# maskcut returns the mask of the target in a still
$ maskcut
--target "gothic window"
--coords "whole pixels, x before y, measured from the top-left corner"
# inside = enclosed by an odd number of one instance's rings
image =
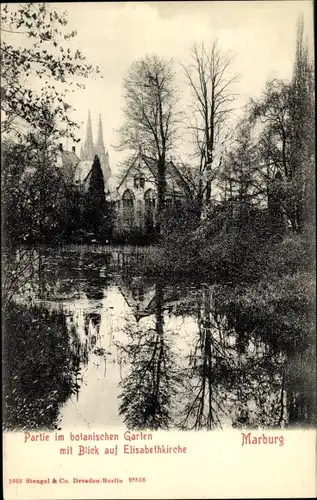
[[[137,214],[139,219],[140,219],[142,215],[143,201],[139,199],[137,202]]]
[[[173,205],[173,200],[171,198],[167,198],[165,202],[166,203],[166,207],[170,210],[172,209]]]
[[[153,227],[154,223],[155,212],[156,200],[156,194],[153,189],[149,189],[145,192],[144,196],[145,206],[145,223],[148,228],[149,229]]]
[[[147,206],[155,207],[156,195],[156,194],[153,189],[149,189],[145,192],[144,196],[145,204]]]
[[[137,174],[134,178],[134,187],[137,188],[139,187],[139,177]]]
[[[182,202],[181,199],[175,199],[175,206],[178,211],[182,206]]]
[[[134,195],[132,191],[131,190],[127,190],[123,193],[122,198],[122,202],[123,218],[124,222],[125,222],[130,225],[133,225],[134,219]]]
[[[140,178],[140,187],[143,188],[144,188],[145,184],[145,179],[142,175]]]

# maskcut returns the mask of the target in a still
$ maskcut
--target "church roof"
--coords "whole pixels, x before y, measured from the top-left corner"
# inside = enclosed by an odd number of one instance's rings
[[[68,166],[73,167],[73,166],[78,164],[80,160],[80,159],[76,154],[75,152],[71,151],[67,151],[63,150],[61,153],[63,167],[67,167]]]
[[[129,284],[125,280],[121,280],[119,287],[120,291],[131,310],[134,316],[137,321],[145,317],[153,315],[157,312],[156,289],[155,284],[146,284],[142,279],[143,287],[143,298],[140,299],[139,294],[133,295],[133,286],[135,285],[138,292],[138,282],[140,282],[138,277],[134,277]],[[161,305],[162,311],[176,309],[186,311],[196,303],[196,290],[194,287],[190,290],[185,286],[184,288],[172,286],[164,286],[164,299]]]
[[[64,150],[60,152],[61,163],[60,166],[64,178],[67,183],[69,183],[73,182],[75,172],[77,167],[80,162],[80,160],[76,153],[72,151],[66,151]]]
[[[82,184],[86,182],[89,176],[92,166],[92,161],[88,160],[81,160],[78,164],[76,169],[74,173],[74,182],[77,184]]]
[[[173,161],[169,160],[167,163],[167,173],[170,173],[178,182],[178,183],[182,188],[186,194],[190,194],[190,190],[185,179]],[[157,161],[149,157],[145,156],[143,157],[145,162],[148,166],[154,178],[157,180],[158,175],[157,166]],[[168,186],[167,189],[168,191]]]
[[[121,186],[138,160],[143,160],[149,169],[156,181],[158,177],[157,166],[157,160],[154,159],[145,155],[138,154],[131,163],[131,164],[127,169],[125,173],[117,186],[117,190],[119,190]],[[190,190],[188,186],[186,181],[177,167],[172,160],[168,160],[166,167],[167,173],[171,174],[171,176],[175,178],[182,189],[186,194],[190,195]]]

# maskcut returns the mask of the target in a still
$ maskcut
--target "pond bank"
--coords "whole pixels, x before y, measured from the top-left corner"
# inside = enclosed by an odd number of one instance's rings
[[[7,428],[98,426],[112,425],[140,429],[150,428],[211,429],[230,427],[281,427],[314,425],[316,413],[314,373],[315,354],[314,347],[314,289],[309,274],[277,278],[268,282],[229,284],[213,283],[207,280],[164,278],[153,276],[149,278],[136,271],[134,256],[118,259],[118,252],[91,251],[89,247],[81,247],[79,252],[63,248],[56,252],[46,249],[44,265],[35,267],[26,288],[19,295],[19,304],[11,304],[6,314],[5,348],[6,370],[5,388]]]

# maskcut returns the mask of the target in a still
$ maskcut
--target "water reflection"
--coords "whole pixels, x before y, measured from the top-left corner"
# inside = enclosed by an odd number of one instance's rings
[[[188,363],[182,374],[184,392],[182,397],[186,402],[179,425],[183,429],[199,429],[204,428],[213,429],[221,426],[221,416],[226,414],[227,401],[233,374],[231,369],[232,357],[232,346],[228,335],[226,341],[219,323],[212,314],[211,305],[211,289],[204,286],[197,296],[197,332],[191,343],[191,351],[187,357]]]
[[[79,252],[39,254],[32,278],[17,299],[32,306],[39,305],[49,311],[58,311],[65,319],[66,331],[51,331],[52,342],[62,338],[62,345],[67,344],[66,361],[63,365],[63,372],[70,382],[66,391],[63,377],[53,375],[54,391],[62,396],[56,400],[54,415],[41,420],[40,425],[65,427],[126,426],[132,429],[219,429],[228,427],[269,428],[314,424],[316,414],[313,377],[314,355],[303,343],[300,355],[290,332],[286,338],[280,321],[251,314],[234,306],[224,306],[218,287],[204,283],[170,284],[147,280],[133,274],[133,263],[141,257],[134,254],[132,259],[119,252],[95,254],[82,247]],[[39,365],[38,356],[47,357],[46,362],[57,372],[61,369],[57,350],[46,350],[32,358],[34,366]],[[23,397],[32,401],[32,381],[28,380],[28,384],[24,385]],[[27,422],[27,414],[17,426],[39,426],[34,420]],[[23,350],[17,349],[16,358],[23,357]],[[21,378],[11,367],[10,376]],[[45,405],[45,391],[38,404]],[[32,335],[28,340],[31,352],[33,339]],[[15,358],[14,363],[18,366],[19,360]]]
[[[136,319],[140,320],[140,310],[143,317],[147,314],[144,312],[152,305],[155,311],[155,319],[152,327],[140,325],[137,332],[127,326],[126,331],[126,338],[124,344],[117,343],[117,347],[124,353],[124,361],[129,367],[128,373],[120,383],[121,392],[119,396],[121,403],[119,409],[119,414],[124,416],[124,422],[129,428],[142,429],[146,428],[155,429],[164,429],[169,428],[172,422],[171,417],[172,396],[176,393],[176,384],[177,370],[175,370],[175,357],[173,351],[173,338],[170,332],[164,332],[164,317],[163,312],[164,300],[163,287],[159,283],[154,286],[154,296],[144,310],[144,296],[138,295],[136,311]],[[132,287],[132,294],[135,289]]]

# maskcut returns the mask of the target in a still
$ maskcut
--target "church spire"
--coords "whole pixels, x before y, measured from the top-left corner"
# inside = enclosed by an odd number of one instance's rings
[[[88,115],[87,125],[86,132],[86,136],[83,148],[82,155],[82,159],[85,160],[90,160],[92,161],[94,156],[95,150],[94,152],[94,147],[92,135],[91,116],[89,110]]]
[[[88,112],[88,116],[86,132],[86,144],[90,144],[89,143],[93,144],[92,133],[91,118],[90,109]]]
[[[101,152],[104,154],[105,154],[105,148],[103,138],[103,130],[101,114],[99,116],[98,131],[96,147]]]
[[[110,176],[111,176],[111,172],[109,162],[109,157],[108,153],[105,148],[103,136],[103,130],[101,114],[99,116],[98,128],[97,141],[95,149],[96,153],[99,157],[100,160],[103,173],[105,182],[107,182]]]

